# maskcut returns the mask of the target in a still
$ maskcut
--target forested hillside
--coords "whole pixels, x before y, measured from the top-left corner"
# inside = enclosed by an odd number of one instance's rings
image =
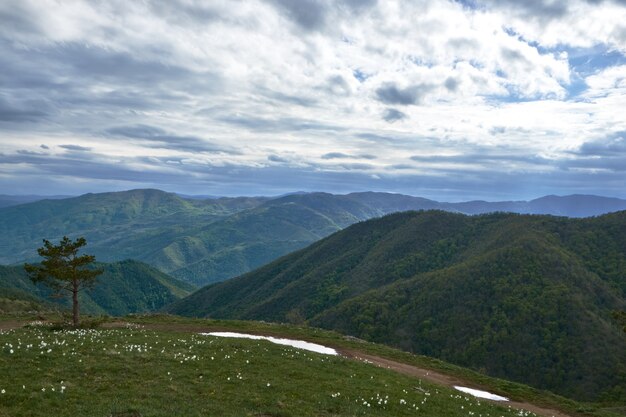
[[[87,290],[80,293],[79,298],[81,311],[92,314],[124,315],[130,313],[146,312],[158,310],[164,306],[189,294],[195,288],[191,285],[175,279],[141,262],[127,260],[109,264],[97,264],[97,267],[104,269],[104,273],[97,278],[97,283],[92,290]],[[50,289],[43,284],[33,285],[22,266],[0,266],[0,304],[13,305],[20,304],[26,309],[39,309],[38,304],[50,305],[53,303],[65,307],[72,306],[69,297],[62,299],[50,297],[51,293]]]
[[[277,198],[253,197],[207,199],[187,199],[157,190],[133,190],[114,193],[88,194],[75,198],[39,201],[0,209],[0,263],[8,264],[26,261],[36,261],[36,250],[44,238],[54,242],[66,235],[73,238],[83,235],[87,240],[89,249],[100,261],[113,262],[123,259],[136,259],[147,263],[174,277],[199,285],[220,281],[242,274],[295,250],[299,249],[354,223],[398,211],[440,209],[474,214],[493,210],[559,214],[577,216],[597,214],[626,207],[626,201],[592,196],[546,197],[528,202],[486,202],[444,203],[406,195],[368,192],[337,195],[322,193],[295,194]]]
[[[626,400],[626,337],[612,312],[626,309],[626,212],[585,219],[505,214],[467,216],[436,211],[400,213],[356,224],[308,247],[240,277],[207,287],[174,304],[168,311],[183,315],[309,323],[370,340],[394,345],[410,351],[434,356],[498,376],[519,381],[577,398]]]

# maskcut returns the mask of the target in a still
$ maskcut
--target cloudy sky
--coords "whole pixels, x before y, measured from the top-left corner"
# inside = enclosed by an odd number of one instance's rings
[[[298,190],[342,193],[367,190],[398,192],[449,201],[472,199],[526,199],[548,194],[592,193],[626,198],[626,0],[482,0],[450,1],[335,0],[193,1],[189,0],[95,1],[0,0],[0,194],[73,194],[149,187],[189,194],[220,195],[274,195]]]

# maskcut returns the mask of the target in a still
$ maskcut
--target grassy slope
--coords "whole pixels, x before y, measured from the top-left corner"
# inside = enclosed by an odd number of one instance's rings
[[[113,330],[60,333],[30,329],[0,333],[0,370],[0,388],[6,391],[0,398],[0,415],[115,415],[135,411],[144,416],[187,415],[257,415],[298,416],[321,415],[346,416],[361,415],[384,416],[420,415],[447,416],[471,415],[508,416],[517,413],[482,401],[480,406],[470,397],[448,389],[362,363],[297,351],[265,342],[197,337],[194,332],[212,329],[268,334],[305,340],[339,348],[353,349],[421,367],[440,371],[466,381],[469,385],[507,396],[513,399],[562,410],[573,416],[615,417],[624,414],[588,404],[579,403],[519,384],[492,378],[431,358],[409,354],[387,347],[347,338],[337,333],[311,328],[255,322],[201,320],[170,317],[147,316],[127,319],[153,330]],[[377,396],[389,396],[387,405],[376,402]],[[51,352],[40,353],[41,340]],[[60,395],[61,386],[67,387]],[[27,348],[30,343],[37,349]]]
[[[498,376],[521,381],[578,398],[620,401],[625,397],[626,339],[610,313],[625,308],[624,289],[626,217],[624,212],[593,219],[575,220],[542,216],[495,215],[472,217],[439,212],[398,214],[358,224],[302,250],[241,277],[203,289],[171,306],[169,311],[186,315],[299,322],[305,321],[370,340],[388,343],[416,352],[436,356]]]
[[[93,290],[88,290],[80,294],[80,301],[81,311],[87,313],[121,315],[136,312],[154,311],[190,293],[195,288],[191,285],[175,279],[141,262],[128,260],[116,263],[99,265],[104,271]],[[14,267],[0,266],[0,290],[4,295],[13,294],[10,298],[27,302],[42,302],[47,305],[53,301],[64,306],[70,306],[68,299],[49,299],[50,293],[48,288],[42,285],[35,286],[30,280],[22,267]],[[18,305],[11,307],[7,304],[6,308],[17,309]]]

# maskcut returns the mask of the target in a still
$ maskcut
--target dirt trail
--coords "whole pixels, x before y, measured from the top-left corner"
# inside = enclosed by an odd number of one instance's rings
[[[344,356],[351,359],[359,360],[406,375],[416,377],[431,382],[449,387],[457,386],[474,387],[476,385],[454,377],[431,370],[414,366],[353,350],[343,349],[337,349]],[[570,415],[556,410],[538,406],[525,402],[509,401],[507,402],[496,402],[501,405],[510,406],[513,408],[526,410],[542,416],[551,417],[570,417]],[[491,401],[482,398],[481,401]]]
[[[452,387],[456,385],[479,389],[481,388],[470,382],[428,369],[415,366],[358,351],[359,350],[348,349],[327,345],[334,348],[343,356],[349,359],[362,361],[406,375],[426,380],[441,385]],[[151,330],[189,332],[195,333],[221,331],[239,331],[228,327],[192,325],[177,323],[155,323],[151,324],[143,323],[140,327]],[[561,411],[535,405],[530,403],[514,401],[498,402],[484,399],[480,401],[489,401],[520,410],[526,410],[545,417],[573,417]],[[7,330],[21,327],[26,323],[17,321],[0,322],[0,330]],[[103,328],[119,328],[127,326],[128,322],[111,322],[103,324]],[[253,332],[258,335],[291,338],[279,333],[263,333]]]

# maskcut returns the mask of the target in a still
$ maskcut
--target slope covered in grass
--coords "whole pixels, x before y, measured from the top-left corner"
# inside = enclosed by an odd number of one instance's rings
[[[430,355],[501,377],[516,380],[576,398],[601,399],[618,402],[626,399],[626,338],[612,312],[625,309],[626,239],[626,212],[580,220],[542,216],[499,214],[472,217],[442,212],[411,212],[392,215],[354,225],[304,249],[240,277],[204,288],[168,308],[170,312],[183,315],[309,323],[369,340],[390,344],[411,351]]]
[[[474,398],[450,388],[434,384],[365,363],[336,356],[323,355],[259,340],[219,338],[172,330],[145,330],[132,325],[127,328],[100,330],[53,331],[41,326],[0,332],[0,415],[59,416],[94,415],[189,416],[211,415],[228,416],[321,416],[352,416],[357,415],[388,416],[428,415],[433,416],[515,416],[532,414]]]

